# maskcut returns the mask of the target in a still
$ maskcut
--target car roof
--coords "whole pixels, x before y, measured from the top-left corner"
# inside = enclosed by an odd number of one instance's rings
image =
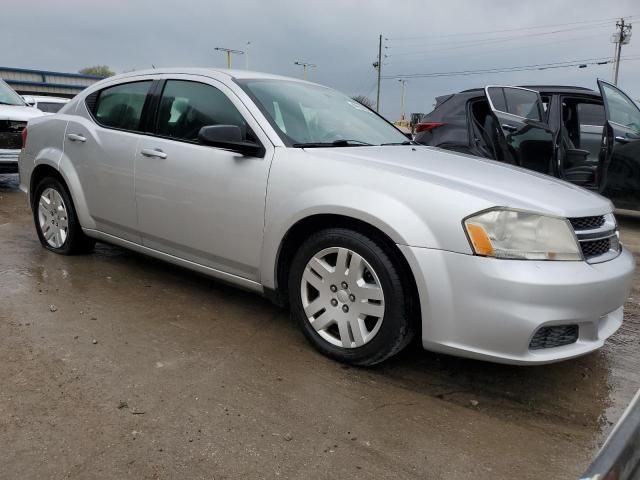
[[[541,93],[563,93],[582,94],[595,95],[600,96],[600,93],[594,90],[589,88],[576,86],[554,85],[520,85],[521,88],[526,88],[537,91]]]
[[[168,75],[178,75],[182,74],[207,77],[220,81],[225,82],[236,79],[271,79],[303,83],[325,87],[321,85],[296,78],[245,70],[189,67],[175,67],[173,68],[158,68],[139,70],[124,73],[105,78],[87,87],[79,96],[83,98],[105,87],[120,83],[126,83],[127,80],[135,81],[138,77],[142,77]]]
[[[585,87],[562,85],[518,85],[515,87],[525,88],[537,91],[541,93],[564,93],[600,96],[599,92]],[[467,94],[471,95],[473,94],[484,93],[484,87],[475,88],[469,89],[459,92],[459,94]],[[503,85],[507,87],[511,85]]]
[[[200,68],[195,67],[175,67],[171,68],[164,68],[137,70],[110,77],[108,77],[109,80],[144,75],[180,74],[189,74],[214,77],[225,76],[231,79],[269,79],[292,80],[302,82],[305,80],[295,78],[261,72],[237,69]]]

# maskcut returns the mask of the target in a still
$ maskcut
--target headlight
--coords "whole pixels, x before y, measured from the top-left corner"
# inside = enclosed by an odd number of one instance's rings
[[[477,255],[508,259],[551,260],[577,261],[582,259],[581,251],[570,223],[566,219],[545,216],[527,212],[505,209],[494,209],[480,213],[465,220],[464,225],[474,251]]]

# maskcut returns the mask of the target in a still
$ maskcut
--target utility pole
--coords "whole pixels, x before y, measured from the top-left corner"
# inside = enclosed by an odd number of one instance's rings
[[[214,50],[219,51],[226,52],[227,56],[227,68],[230,69],[231,67],[231,54],[244,54],[245,52],[240,50],[236,50],[227,48],[219,47],[215,47]]]
[[[307,68],[310,68],[317,67],[317,65],[309,63],[299,61],[295,61],[293,64],[298,65],[303,67],[303,79],[307,81]]]
[[[380,34],[379,37],[378,60],[374,65],[377,69],[377,86],[376,107],[376,112],[380,112],[380,96],[381,82],[382,60],[382,34]]]
[[[613,83],[617,86],[619,75],[619,62],[620,64],[622,46],[630,43],[632,24],[625,24],[625,19],[621,18],[619,22],[616,23],[616,28],[620,30],[613,35],[612,40],[616,45],[614,61]]]
[[[407,80],[401,79],[397,80],[400,82],[401,88],[401,93],[400,114],[400,120],[403,121],[405,120],[405,86],[407,82]]]

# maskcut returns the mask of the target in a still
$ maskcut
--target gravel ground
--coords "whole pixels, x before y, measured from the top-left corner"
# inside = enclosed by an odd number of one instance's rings
[[[564,363],[538,367],[511,367],[433,354],[414,347],[375,369],[356,369],[337,364],[315,353],[285,313],[261,298],[131,252],[101,244],[88,256],[62,257],[46,252],[38,243],[24,194],[17,189],[17,176],[0,176],[0,477],[9,479],[70,478],[78,479],[263,478],[393,478],[466,479],[470,478],[575,479],[585,468],[640,384],[640,284],[638,277],[626,307],[625,324],[601,351]],[[640,216],[620,215],[623,243],[640,254]]]

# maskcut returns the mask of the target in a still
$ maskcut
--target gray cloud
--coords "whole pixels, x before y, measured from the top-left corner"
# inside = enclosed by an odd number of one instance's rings
[[[545,32],[555,29],[531,30],[478,35],[468,33],[596,20],[633,15],[640,21],[640,7],[635,0],[604,1],[600,0],[531,2],[450,0],[443,2],[373,0],[367,2],[326,0],[310,2],[288,0],[270,1],[253,0],[237,1],[184,0],[180,2],[112,0],[105,2],[31,0],[27,12],[24,4],[14,3],[3,5],[3,25],[0,31],[0,42],[4,46],[1,63],[6,66],[53,70],[74,71],[91,64],[107,64],[118,72],[152,66],[226,66],[225,56],[213,49],[217,46],[245,49],[249,40],[250,69],[301,77],[301,68],[292,64],[297,59],[319,65],[310,71],[310,79],[339,89],[349,94],[367,94],[374,98],[375,74],[371,64],[376,58],[378,33],[388,38],[383,74],[443,72],[545,63],[613,56],[613,46],[609,41],[616,21],[585,28],[578,23],[573,31],[492,42],[487,39]],[[411,79],[407,86],[407,111],[430,111],[435,96],[490,83],[515,84],[548,83],[572,84],[595,88],[596,77],[611,79],[611,65],[577,68],[420,79]],[[398,117],[400,89],[397,80],[387,78],[382,85],[382,110],[391,120]],[[640,60],[622,63],[620,86],[635,98],[640,98]],[[640,56],[640,33],[625,49],[623,56]],[[245,58],[234,56],[234,66],[244,68]]]

